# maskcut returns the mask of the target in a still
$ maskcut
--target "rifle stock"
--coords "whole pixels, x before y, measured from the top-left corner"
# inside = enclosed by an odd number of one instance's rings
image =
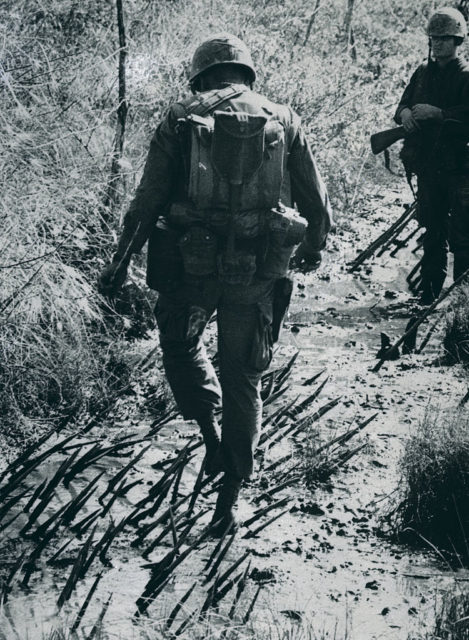
[[[405,134],[404,128],[402,126],[400,127],[394,128],[382,131],[371,135],[370,139],[371,147],[373,154],[376,155],[383,151],[396,142],[404,138]]]

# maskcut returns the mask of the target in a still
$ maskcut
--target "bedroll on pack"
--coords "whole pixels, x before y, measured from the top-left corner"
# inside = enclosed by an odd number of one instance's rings
[[[213,117],[203,118],[193,115],[188,117],[191,127],[191,152],[188,197],[195,210],[202,211],[218,211],[218,221],[221,222],[224,213],[226,217],[226,225],[230,224],[232,205],[232,185],[239,185],[239,196],[236,208],[234,224],[237,236],[254,237],[262,231],[256,227],[262,223],[262,213],[269,210],[278,204],[283,177],[285,158],[285,136],[283,126],[277,120],[269,120],[264,114],[255,115],[246,113],[215,111]]]

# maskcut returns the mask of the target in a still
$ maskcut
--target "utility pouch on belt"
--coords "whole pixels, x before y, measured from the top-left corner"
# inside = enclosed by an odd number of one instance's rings
[[[238,251],[234,251],[230,254],[225,252],[218,257],[218,276],[221,281],[227,284],[234,285],[242,285],[247,286],[251,283],[256,271],[256,259],[255,255]]]
[[[146,282],[149,287],[161,293],[168,293],[178,288],[182,282],[183,278],[183,263],[178,244],[180,233],[167,225],[163,220],[159,220],[157,224],[150,233],[148,244]]]
[[[179,246],[182,257],[185,272],[190,275],[197,276],[207,276],[216,273],[217,263],[217,238],[215,234],[207,228],[194,226],[181,236],[179,242]]]

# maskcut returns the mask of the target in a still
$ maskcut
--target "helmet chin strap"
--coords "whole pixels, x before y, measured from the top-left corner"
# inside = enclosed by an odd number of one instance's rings
[[[432,60],[432,55],[431,57],[432,51],[431,40],[429,37],[428,42],[428,62],[429,64]]]

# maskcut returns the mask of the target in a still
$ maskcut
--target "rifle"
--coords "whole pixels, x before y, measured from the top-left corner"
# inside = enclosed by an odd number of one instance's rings
[[[407,134],[402,126],[386,130],[370,135],[370,141],[372,153],[376,155],[385,150],[396,142],[405,138]],[[446,119],[441,124],[441,132],[444,137],[448,137],[455,136],[461,143],[465,143],[469,141],[469,124],[453,119]],[[425,123],[421,122],[422,126]]]
[[[371,135],[370,138],[371,149],[373,154],[376,155],[385,150],[396,142],[403,139],[406,134],[403,126],[385,130]]]

